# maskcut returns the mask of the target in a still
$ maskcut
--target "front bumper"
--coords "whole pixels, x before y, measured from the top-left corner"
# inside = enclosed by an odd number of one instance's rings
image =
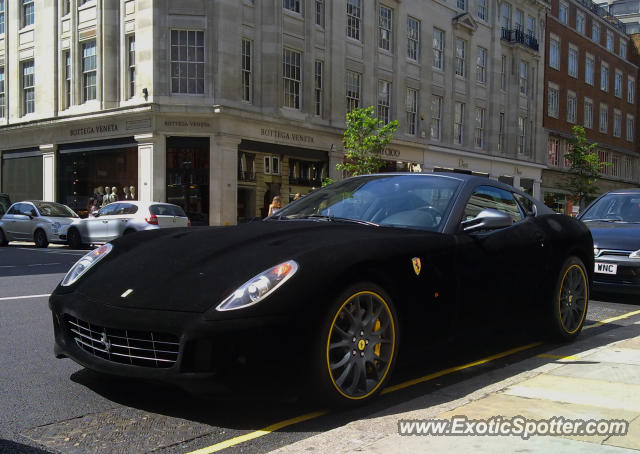
[[[213,321],[205,320],[202,314],[194,313],[133,309],[111,306],[75,293],[62,295],[52,294],[48,305],[52,311],[55,337],[54,352],[57,357],[68,357],[84,367],[105,374],[171,383],[190,390],[215,392],[221,389],[232,389],[245,386],[248,380],[269,385],[268,377],[281,377],[280,372],[300,358],[301,351],[296,351],[295,345],[285,334],[290,323],[287,317],[277,317]],[[107,343],[116,343],[112,334],[124,332],[153,333],[161,335],[163,340],[172,335],[179,344],[172,364],[163,363],[159,368],[157,361],[132,361],[128,363],[120,358],[115,362],[105,352]],[[96,335],[93,341],[78,335],[78,330],[69,320],[80,321],[91,326],[94,332],[102,330],[106,333],[103,341]],[[139,356],[132,343],[132,356]],[[92,344],[94,348],[88,348],[86,344]]]
[[[640,294],[640,260],[621,256],[605,256],[595,258],[596,268],[598,263],[615,264],[617,269],[615,274],[609,274],[594,272],[593,279],[593,288],[597,291],[609,293],[632,294]]]

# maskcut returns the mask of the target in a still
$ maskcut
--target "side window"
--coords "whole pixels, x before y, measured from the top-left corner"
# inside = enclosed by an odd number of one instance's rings
[[[19,206],[20,214],[28,216],[37,216],[37,213],[35,209],[32,205],[25,203],[20,203]]]
[[[514,196],[520,207],[526,216],[536,216],[537,213],[534,202],[530,199],[519,194],[513,193]]]
[[[19,209],[21,204],[15,204],[11,206],[7,214],[16,215],[20,214],[20,213]]]
[[[523,217],[519,207],[511,193],[502,189],[490,186],[480,186],[475,189],[466,206],[463,216],[463,220],[467,220],[475,218],[483,209],[493,209],[501,211],[512,217],[515,223],[521,221]]]
[[[106,206],[99,211],[99,216],[113,215],[116,214],[120,204],[115,203]]]
[[[127,204],[119,204],[120,208],[118,210],[117,214],[130,215],[135,214],[139,208],[135,205],[134,205],[126,203]]]

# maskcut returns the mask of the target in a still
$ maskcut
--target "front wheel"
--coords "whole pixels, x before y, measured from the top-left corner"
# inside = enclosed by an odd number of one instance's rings
[[[34,236],[34,240],[36,248],[47,248],[49,243],[46,234],[43,230],[39,229],[35,231]]]
[[[78,230],[74,228],[70,229],[67,233],[67,243],[70,248],[75,249],[79,249],[82,247],[82,243],[81,236]]]
[[[8,245],[8,242],[4,233],[2,229],[0,229],[0,247],[4,247]]]
[[[568,341],[576,337],[582,329],[588,308],[589,292],[589,283],[588,274],[582,261],[575,256],[567,259],[561,268],[555,288],[551,304],[550,333],[555,340]]]
[[[323,394],[329,397],[330,401],[340,405],[351,405],[367,401],[379,392],[389,377],[397,356],[398,348],[398,317],[390,297],[382,288],[370,283],[362,283],[349,287],[337,297],[326,319],[322,330],[321,363],[319,374]]]

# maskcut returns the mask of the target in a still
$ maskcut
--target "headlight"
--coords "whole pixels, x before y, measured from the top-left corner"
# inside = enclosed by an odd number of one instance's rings
[[[295,261],[291,260],[275,266],[254,277],[241,286],[234,292],[216,307],[216,311],[229,311],[244,308],[256,304],[269,295],[295,274],[298,269],[298,265]]]
[[[634,259],[640,259],[640,250],[637,250],[633,252],[629,255],[629,258]]]
[[[76,281],[92,267],[101,260],[112,250],[112,246],[109,242],[102,246],[93,250],[85,255],[73,265],[64,278],[61,283],[62,286],[69,286],[76,282]]]
[[[61,226],[62,225],[58,222],[53,222],[55,223],[51,224],[51,229],[53,233],[57,233]]]

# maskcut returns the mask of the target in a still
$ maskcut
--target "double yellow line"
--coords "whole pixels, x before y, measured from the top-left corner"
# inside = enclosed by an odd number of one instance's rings
[[[281,429],[326,415],[329,411],[316,411],[275,423],[262,429],[223,441],[198,450],[186,454],[211,454],[272,433]],[[381,394],[387,394],[463,370],[477,366],[502,358],[527,350],[540,346],[543,342],[536,342],[518,347],[486,357],[482,359],[458,366],[456,366],[439,371],[414,379],[390,386],[382,390]],[[584,327],[583,329],[588,329],[597,327],[636,315],[640,315],[640,310],[636,310],[619,316],[609,318]],[[556,357],[553,355],[537,355],[541,357]],[[563,359],[570,359],[570,357],[563,357]]]

